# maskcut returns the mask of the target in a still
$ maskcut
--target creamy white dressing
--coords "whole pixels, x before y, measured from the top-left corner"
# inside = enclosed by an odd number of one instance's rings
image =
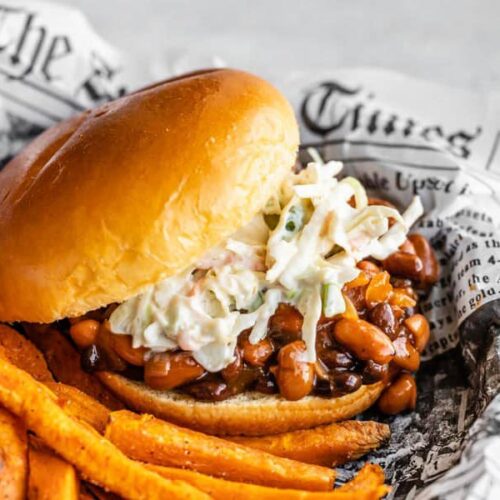
[[[302,336],[307,348],[307,359],[313,363],[316,358],[315,348],[316,328],[321,315],[332,316],[344,312],[346,306],[341,292],[343,285],[359,275],[356,263],[369,256],[382,260],[395,251],[405,240],[409,227],[424,213],[420,200],[417,196],[402,215],[394,209],[383,206],[369,206],[365,190],[356,179],[349,177],[340,180],[336,178],[343,166],[338,162],[324,162],[313,152],[314,161],[298,174],[290,174],[278,193],[254,219],[220,246],[211,250],[200,260],[182,273],[150,287],[140,295],[126,301],[117,307],[109,319],[113,333],[132,335],[132,347],[146,347],[149,353],[179,349],[192,351],[194,358],[207,370],[213,372],[221,370],[233,361],[237,338],[242,331],[251,329],[249,341],[255,343],[267,336],[267,323],[282,301],[294,305],[304,316]],[[393,218],[397,221],[389,228],[388,218]],[[353,196],[356,202],[354,207],[348,202]]]

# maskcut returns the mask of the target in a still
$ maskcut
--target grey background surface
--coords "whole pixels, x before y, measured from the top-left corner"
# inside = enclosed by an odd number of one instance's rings
[[[414,76],[475,90],[496,90],[500,83],[500,0],[302,0],[65,0],[84,11],[98,32],[114,44],[144,62],[151,51],[157,54],[156,66],[161,68],[171,50],[186,49],[204,54],[216,54],[229,64],[256,72],[263,76],[298,69],[327,69],[342,66],[378,66],[398,70]]]

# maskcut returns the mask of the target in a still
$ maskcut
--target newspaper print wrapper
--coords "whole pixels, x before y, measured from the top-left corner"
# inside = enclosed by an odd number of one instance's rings
[[[390,445],[369,457],[382,465],[391,478],[393,498],[494,498],[500,487],[500,396],[495,398],[500,386],[500,183],[499,119],[494,99],[488,101],[465,92],[418,81],[387,71],[364,69],[352,69],[312,75],[296,75],[281,81],[281,87],[295,105],[301,126],[303,149],[313,145],[325,158],[343,160],[346,172],[360,179],[372,195],[387,199],[402,207],[408,205],[415,194],[421,196],[426,213],[413,229],[428,237],[438,255],[442,271],[441,279],[422,302],[422,310],[431,322],[432,337],[423,355],[424,361],[417,375],[419,398],[415,412],[387,419],[393,434]],[[344,467],[346,475],[359,463]],[[379,418],[373,410],[369,416]]]
[[[302,157],[307,158],[307,146],[315,147],[325,160],[335,159],[344,162],[346,173],[359,177],[371,195],[385,198],[404,208],[416,194],[421,197],[427,212],[414,229],[428,237],[439,256],[443,276],[423,302],[422,309],[431,322],[432,335],[417,377],[419,392],[417,411],[385,419],[373,409],[362,417],[388,421],[393,433],[389,444],[367,458],[382,465],[392,486],[391,498],[499,498],[500,489],[500,245],[500,97],[479,95],[415,80],[391,72],[369,69],[348,69],[313,74],[305,71],[289,75],[276,75],[270,79],[288,96],[296,110],[302,133]],[[88,108],[126,94],[152,78],[95,34],[79,11],[59,5],[23,0],[0,0],[0,165],[4,165],[20,149],[49,125]],[[165,54],[151,54],[151,70],[156,78],[209,65],[221,65],[219,60],[172,51]],[[340,481],[349,477],[361,464],[354,462],[339,470]]]

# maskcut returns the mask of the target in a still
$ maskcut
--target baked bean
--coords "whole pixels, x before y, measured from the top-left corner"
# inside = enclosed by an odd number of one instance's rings
[[[366,273],[370,275],[374,275],[380,272],[381,271],[380,267],[371,261],[367,260],[363,260],[359,262],[358,261],[357,267]]]
[[[134,348],[132,346],[132,337],[129,335],[120,335],[114,334],[112,337],[112,343],[114,351],[124,360],[130,364],[136,366],[143,366],[145,361],[144,362],[144,357],[147,351],[144,347]]]
[[[320,359],[324,365],[331,369],[348,369],[354,367],[354,361],[351,356],[347,353],[336,349],[329,349],[331,350],[326,350],[320,355]]]
[[[414,246],[408,238],[405,241],[399,248],[400,251],[406,253],[416,255],[416,251]]]
[[[423,267],[419,279],[422,284],[426,286],[433,284],[439,279],[440,269],[439,264],[435,255],[434,251],[426,238],[419,234],[411,234],[408,238],[413,244],[417,254],[422,261]]]
[[[362,383],[362,378],[359,374],[352,372],[347,371],[334,374],[333,379],[334,386],[339,392],[346,393],[350,393],[355,391],[361,387]]]
[[[338,316],[337,315],[330,317],[328,317],[323,314],[322,314],[319,319],[318,323],[317,324],[317,329],[318,331],[327,330],[338,320]]]
[[[374,275],[366,289],[365,296],[366,303],[368,308],[372,308],[378,303],[383,302],[387,302],[392,293],[392,286],[390,283],[390,276],[388,272],[384,271]]]
[[[96,344],[99,346],[105,357],[107,368],[116,371],[122,371],[127,368],[127,364],[124,359],[122,359],[114,349],[114,340],[115,334],[111,333],[109,322],[104,320],[100,325],[98,334],[96,340]]]
[[[419,354],[410,341],[405,335],[401,335],[392,342],[396,351],[396,354],[393,359],[393,362],[405,370],[413,372],[419,369],[420,362],[420,358]]]
[[[302,331],[303,318],[300,312],[290,305],[281,303],[278,307],[275,313],[270,319],[269,326],[270,336],[279,342],[285,344],[300,339],[301,329]]]
[[[243,368],[243,362],[240,349],[238,347],[235,351],[235,360],[227,366],[221,371],[221,375],[226,382],[230,383],[238,378]]]
[[[73,340],[78,347],[82,348],[86,348],[90,346],[95,343],[99,331],[100,325],[98,321],[90,319],[85,319],[77,322],[71,325],[69,332]]]
[[[417,390],[415,380],[410,374],[401,374],[382,394],[378,401],[378,408],[384,413],[390,415],[395,415],[404,411],[405,410],[412,410],[416,408]]]
[[[341,372],[343,373],[338,373],[326,379],[318,379],[315,384],[315,393],[319,395],[330,397],[335,397],[356,391],[362,384],[362,380],[361,376],[353,372]]]
[[[370,384],[386,379],[388,375],[388,364],[379,364],[369,359],[366,363],[362,373],[363,383]]]
[[[367,286],[362,286],[360,287],[350,288],[346,289],[344,286],[343,291],[343,295],[348,298],[356,310],[356,311],[361,313],[365,310],[366,306],[366,302],[365,298]]]
[[[396,305],[391,304],[390,306],[394,315],[397,327],[398,326],[403,322],[403,321],[406,317],[406,314],[404,309]]]
[[[267,337],[254,344],[249,341],[248,337],[242,339],[239,344],[240,344],[242,351],[242,356],[245,362],[252,366],[260,367],[264,366],[266,362],[273,353],[274,349],[272,342]]]
[[[314,364],[306,361],[306,350],[305,343],[300,340],[286,345],[279,350],[278,359],[278,367],[276,375],[277,382],[281,395],[287,399],[293,401],[298,400],[306,396],[312,391],[314,382]]]
[[[423,264],[421,260],[417,255],[400,251],[396,251],[389,256],[383,263],[385,268],[390,274],[409,278],[415,280],[419,280],[423,269]]]
[[[315,393],[321,396],[325,396],[330,397],[335,394],[335,387],[332,380],[330,378],[326,379],[317,379],[314,387]]]
[[[316,349],[319,356],[326,352],[330,351],[333,347],[333,342],[331,337],[329,333],[331,328],[334,323],[330,323],[326,327],[317,329],[316,338]]]
[[[384,379],[384,381],[386,384],[390,383],[396,379],[398,375],[402,372],[401,368],[393,363],[390,363],[386,366],[388,366],[388,370],[387,375]]]
[[[198,364],[190,354],[186,352],[177,352],[175,353],[163,353],[155,354],[145,363],[144,374],[144,380],[149,387],[159,390],[169,390],[200,378],[205,372],[202,366]]]
[[[232,395],[232,394],[226,383],[213,380],[208,380],[192,384],[183,388],[183,391],[195,398],[195,399],[203,401],[223,401]]]
[[[263,370],[260,370],[258,375],[257,380],[255,387],[255,390],[262,393],[271,394],[278,392],[278,387],[274,378],[271,373],[264,372]]]
[[[394,289],[395,288],[404,288],[411,287],[413,283],[410,279],[392,276],[391,277],[390,281]]]
[[[238,376],[233,379],[228,383],[227,381],[228,389],[232,395],[237,394],[243,392],[247,389],[257,380],[259,373],[259,369],[254,367],[243,366],[243,367],[238,374]]]
[[[430,329],[429,324],[427,320],[423,315],[419,314],[414,314],[405,320],[404,323],[411,333],[414,341],[414,345],[418,352],[422,353],[429,340],[430,334]]]
[[[357,320],[341,319],[335,325],[333,332],[335,340],[345,347],[355,355],[355,357],[361,360],[372,360],[380,364],[385,364],[392,360],[395,354],[395,350],[389,338],[377,327],[363,320]]]
[[[383,302],[378,304],[369,311],[368,316],[369,321],[378,327],[387,335],[392,339],[395,335],[397,325],[395,316],[393,311],[391,307],[388,303]]]

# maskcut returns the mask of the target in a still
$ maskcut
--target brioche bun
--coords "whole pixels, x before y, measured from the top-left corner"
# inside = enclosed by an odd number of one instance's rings
[[[298,129],[291,106],[275,88],[257,77],[235,70],[210,70],[159,83],[58,124],[41,135],[0,172],[0,321],[48,322],[80,315],[111,303],[121,302],[141,292],[145,287],[180,272],[251,219],[278,188],[294,164],[298,145]],[[203,402],[173,391],[156,391],[115,373],[101,372],[97,376],[130,407],[214,435],[263,435],[302,429],[353,417],[373,404],[383,389],[383,384],[364,385],[354,393],[334,398],[307,397],[293,402],[279,396],[248,392],[220,402]]]
[[[147,286],[181,271],[252,218],[264,205],[294,164],[298,145],[298,129],[291,106],[276,89],[261,79],[241,71],[222,69],[198,73],[158,84],[99,107],[55,126],[42,134],[0,172],[0,321],[51,322],[60,318],[77,316],[114,302],[121,302],[139,293]]]
[[[384,387],[383,382],[361,386],[357,391],[340,397],[328,398],[309,396],[297,401],[289,401],[277,395],[267,395],[256,392],[246,392],[220,402],[208,402],[198,401],[187,395],[169,391],[157,391],[147,387],[144,383],[130,380],[118,374],[109,372],[100,372],[98,375],[101,381],[120,397],[125,404],[137,411],[146,412],[174,423],[210,434],[221,435],[235,435],[256,436],[273,434],[309,428],[351,418],[370,407],[378,398]]]

